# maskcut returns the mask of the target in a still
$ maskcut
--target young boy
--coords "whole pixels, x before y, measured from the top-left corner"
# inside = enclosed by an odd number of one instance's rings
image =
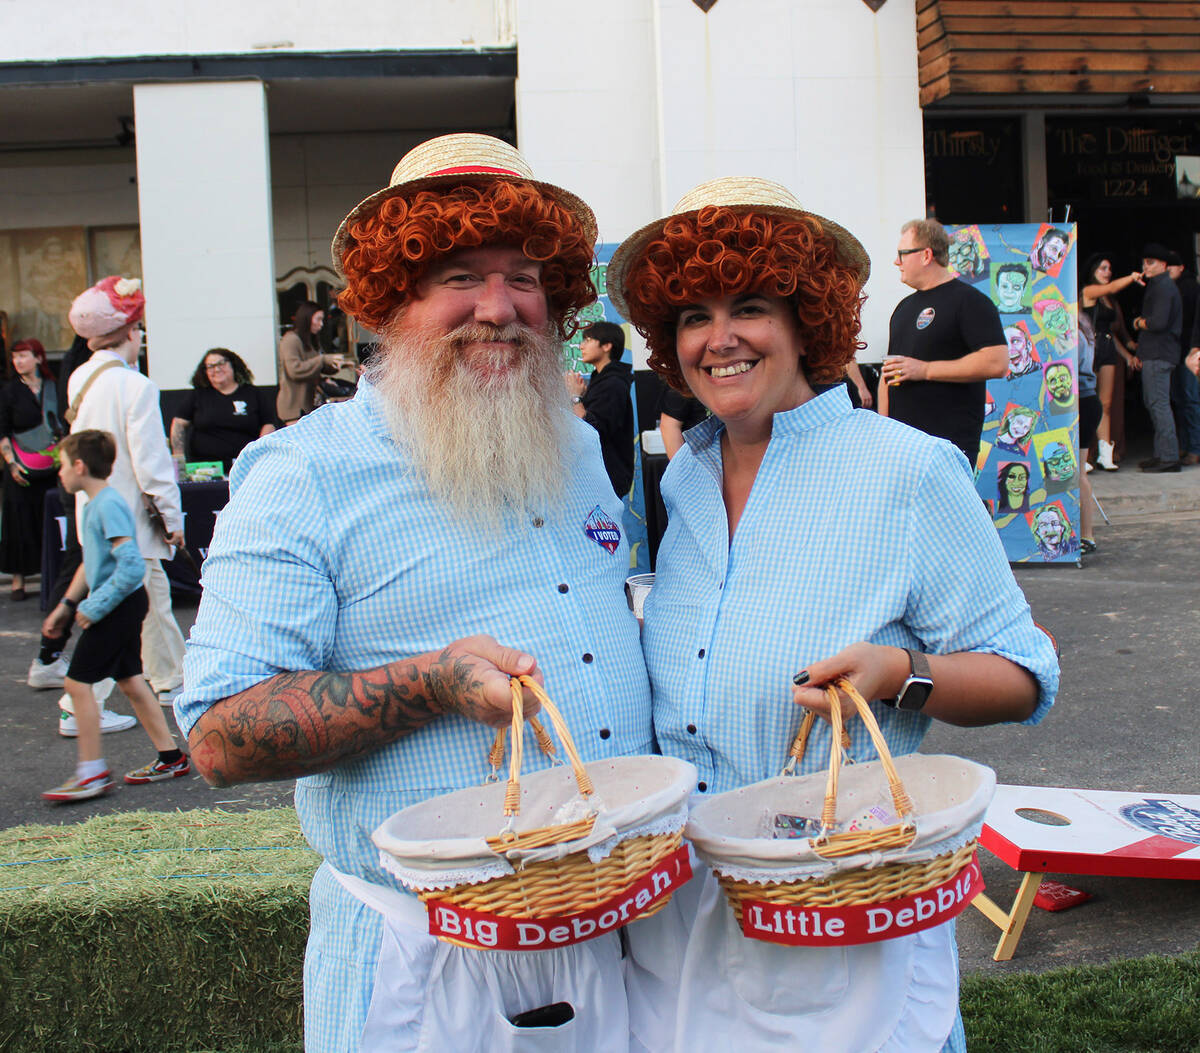
[[[60,636],[73,616],[82,630],[63,685],[73,702],[78,731],[78,761],[75,777],[41,796],[54,804],[91,798],[108,793],[115,786],[100,749],[99,713],[91,685],[112,676],[129,700],[158,752],[158,760],[123,776],[127,783],[138,784],[180,777],[190,773],[189,758],[177,748],[156,697],[141,674],[141,626],[149,606],[142,582],[146,568],[134,537],[133,515],[120,495],[106,483],[116,457],[116,444],[110,433],[92,429],[69,434],[60,445],[60,479],[68,493],[86,492],[89,498],[79,524],[84,560],[62,599],[44,621],[43,634],[50,637]]]

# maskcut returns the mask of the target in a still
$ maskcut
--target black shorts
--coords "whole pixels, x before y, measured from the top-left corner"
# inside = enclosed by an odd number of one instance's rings
[[[1079,397],[1079,426],[1080,448],[1085,451],[1089,449],[1096,438],[1098,425],[1102,416],[1102,406],[1098,394]]]
[[[1103,366],[1114,366],[1120,364],[1122,360],[1116,346],[1114,336],[1110,333],[1105,333],[1098,338],[1095,344],[1093,366],[1097,370]]]
[[[148,597],[144,587],[140,586],[105,617],[94,623],[80,635],[66,675],[71,679],[83,684],[94,684],[107,678],[122,680],[142,673],[141,648],[142,623],[148,611]]]

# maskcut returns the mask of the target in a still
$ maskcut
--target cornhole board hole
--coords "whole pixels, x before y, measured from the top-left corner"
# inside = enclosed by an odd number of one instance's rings
[[[1012,959],[1045,873],[1148,878],[1200,879],[1200,795],[1105,791],[1000,784],[987,811],[979,841],[982,846],[1023,875],[1012,909],[1005,911],[982,892],[973,900],[974,905],[1003,932],[992,958],[998,962]]]

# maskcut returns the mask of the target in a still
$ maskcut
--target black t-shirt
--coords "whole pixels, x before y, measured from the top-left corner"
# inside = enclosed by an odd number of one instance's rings
[[[199,388],[188,392],[175,415],[192,423],[189,439],[189,460],[200,462],[221,461],[227,473],[234,459],[248,443],[259,437],[262,426],[274,423],[274,403],[267,394],[251,385],[242,384],[231,394],[225,395],[212,388]]]
[[[681,430],[685,431],[707,419],[709,414],[705,406],[693,397],[686,396],[675,390],[668,387],[663,394],[660,405],[660,414],[665,414],[680,422]]]
[[[630,491],[634,472],[634,431],[633,406],[630,390],[633,379],[632,366],[625,362],[617,361],[608,363],[601,371],[592,374],[582,400],[586,420],[598,433],[605,468],[616,493],[623,497]]]
[[[900,301],[891,318],[888,355],[908,356],[926,362],[954,360],[985,347],[1007,344],[997,308],[985,294],[957,278],[928,290],[918,291]],[[986,380],[963,383],[932,381],[906,382],[888,389],[888,415],[932,435],[948,439],[963,450],[974,468],[984,417]]]

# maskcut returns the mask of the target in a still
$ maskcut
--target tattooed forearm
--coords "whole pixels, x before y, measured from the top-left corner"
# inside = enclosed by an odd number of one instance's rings
[[[479,657],[452,646],[443,650],[367,671],[344,673],[305,671],[280,674],[213,705],[196,724],[188,737],[193,761],[211,784],[223,786],[243,781],[281,779],[319,772],[406,736],[452,710],[472,719],[495,722],[494,708],[486,705]]]
[[[174,456],[185,456],[186,438],[190,422],[180,418],[173,418],[170,427],[170,441],[171,451]]]

